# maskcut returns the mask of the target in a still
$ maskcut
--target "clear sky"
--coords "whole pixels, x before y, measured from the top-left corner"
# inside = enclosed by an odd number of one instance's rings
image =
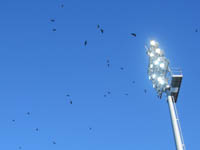
[[[192,0],[159,0],[128,0],[124,1],[112,0],[49,0],[34,0],[30,1],[24,0],[1,0],[0,5],[0,123],[0,150],[14,150],[20,148],[24,150],[174,150],[175,146],[168,106],[165,98],[159,101],[147,75],[148,58],[146,55],[144,45],[152,39],[158,40],[167,57],[170,61],[170,66],[182,68],[184,76],[177,106],[187,150],[195,150],[199,149],[200,129],[199,89],[200,42],[200,2]],[[97,27],[97,23],[104,31],[103,35]],[[109,58],[110,66],[108,69],[106,62]],[[131,36],[132,32],[137,34],[136,38]],[[84,46],[85,39],[89,43]],[[56,27],[56,32],[51,31]],[[146,88],[148,93],[143,93]],[[50,22],[53,18],[56,22]],[[61,4],[65,5],[61,9]],[[199,32],[195,32],[197,28]]]

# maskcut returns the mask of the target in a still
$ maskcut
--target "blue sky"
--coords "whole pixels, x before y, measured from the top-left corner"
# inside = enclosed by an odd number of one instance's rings
[[[21,148],[25,150],[61,150],[65,149],[76,150],[143,150],[147,149],[156,150],[170,150],[175,149],[170,117],[166,99],[159,100],[148,78],[147,73],[148,58],[145,53],[144,45],[152,39],[158,40],[168,59],[171,67],[181,67],[184,76],[177,105],[185,142],[187,149],[195,150],[199,148],[200,130],[199,107],[200,103],[198,96],[200,80],[199,81],[200,32],[195,32],[195,28],[200,31],[200,19],[199,1],[189,0],[176,1],[140,0],[115,1],[77,0],[53,0],[49,1],[43,0],[26,1],[2,0],[0,4],[0,82],[0,116],[1,120],[0,127],[0,149],[7,150],[12,150]],[[97,28],[97,23],[105,30],[103,35]],[[106,61],[110,59],[110,67],[106,67]],[[103,95],[108,91],[112,92],[107,97]],[[132,32],[136,33],[137,37],[130,36]],[[88,40],[88,45],[84,46],[84,40]],[[50,19],[55,19],[55,22],[50,22]],[[59,7],[64,3],[64,8]],[[143,93],[146,88],[148,93]],[[70,94],[69,99],[65,94]],[[39,132],[34,130],[39,127]],[[71,99],[73,104],[68,103]],[[124,70],[119,69],[124,66]],[[30,115],[25,114],[30,111]],[[52,144],[53,140],[57,144]],[[57,31],[53,32],[54,27]]]

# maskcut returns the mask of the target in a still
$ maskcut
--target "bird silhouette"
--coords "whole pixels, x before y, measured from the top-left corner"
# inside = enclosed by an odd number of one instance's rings
[[[54,141],[51,143],[56,144],[56,142]]]
[[[52,31],[55,32],[56,30],[56,28],[53,28]]]
[[[126,96],[128,96],[128,93],[125,93]]]
[[[12,121],[13,122],[15,122],[14,118]]]
[[[89,129],[90,130],[92,130],[91,126]]]
[[[195,32],[198,32],[198,29],[195,29]]]
[[[70,101],[70,104],[72,104],[72,101]]]
[[[135,33],[131,33],[132,36],[136,37],[136,34]]]
[[[100,27],[99,23],[97,26],[97,29],[101,28]]]
[[[85,40],[84,44],[86,47],[87,44],[87,40]]]
[[[101,28],[100,30],[103,35],[104,31],[103,28],[102,30]]]
[[[30,112],[25,113],[28,115],[30,115]]]
[[[39,131],[39,129],[37,128],[34,130]]]
[[[119,69],[124,70],[124,68],[122,67]]]
[[[110,95],[112,93],[109,91],[106,93]]]
[[[135,81],[132,81],[133,84],[135,84]]]
[[[70,95],[68,94],[65,96],[70,97]]]
[[[64,8],[64,4],[61,4],[61,8]]]
[[[49,21],[54,22],[55,22],[55,19],[52,19]]]
[[[108,60],[106,61],[108,68],[110,65],[110,61]]]

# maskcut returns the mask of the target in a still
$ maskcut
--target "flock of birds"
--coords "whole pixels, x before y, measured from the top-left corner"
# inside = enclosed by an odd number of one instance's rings
[[[37,127],[33,130],[35,130],[35,132],[39,132],[39,128]],[[29,116],[32,114],[29,112],[27,112],[26,115]],[[57,141],[52,141],[52,145],[53,143],[55,146],[56,142]],[[17,147],[20,149],[22,149],[22,146]],[[15,119],[13,119],[12,122],[15,122]],[[72,100],[70,103],[72,104]],[[89,130],[91,130],[90,127]]]
[[[103,35],[104,33],[105,35],[104,30],[99,23],[98,25],[97,23],[97,27],[98,31]],[[70,105],[73,105],[73,102],[71,98],[70,94],[66,94],[66,98]],[[104,98],[109,97],[107,96],[111,95],[111,91],[106,91],[103,95]],[[110,65],[110,61],[108,58],[106,61],[106,65],[109,69]],[[88,44],[88,40],[84,40],[83,46],[84,44],[85,48]],[[137,36],[136,33],[130,33],[130,36],[137,38],[135,37]],[[53,24],[57,21],[53,18],[51,18],[50,21]],[[34,128],[35,132],[39,132],[41,130],[37,127]],[[58,30],[55,28],[56,27],[52,28],[52,32],[56,32]],[[58,142],[51,140],[53,141],[51,141],[53,145],[56,145],[57,143]],[[64,8],[64,4],[61,4],[60,7],[62,9]],[[122,71],[124,70],[124,67],[122,67],[118,68]],[[29,112],[27,112],[26,115],[29,116],[32,114]],[[144,89],[144,94],[148,93],[147,92],[147,89]],[[129,93],[124,93],[125,96],[129,96]],[[12,119],[12,122],[14,123],[17,121],[14,119]],[[199,30],[197,29],[195,29],[195,32],[199,32]],[[89,127],[88,130],[92,130],[92,127]],[[19,146],[18,149],[22,149],[22,146]],[[135,81],[132,81],[132,84],[135,84]]]
[[[68,100],[70,105],[74,104],[73,103],[72,98],[71,100],[70,94],[66,94],[67,100]],[[101,32],[99,33],[104,34],[104,29],[102,28],[101,27],[98,23],[97,25],[97,29]],[[103,96],[104,97],[106,98],[109,95],[111,95],[111,92],[110,91],[106,91]],[[110,65],[110,60],[108,60],[110,59],[106,60],[106,65],[109,69]],[[51,20],[50,18],[50,22],[55,24],[56,20],[52,18]],[[130,33],[131,36],[135,37],[137,36],[136,33]],[[84,46],[87,46],[88,42],[86,39],[84,42]],[[35,132],[39,132],[39,128],[37,126],[35,129]],[[58,30],[56,28],[52,28],[52,31],[55,32]],[[60,7],[62,9],[64,8],[64,4],[61,4]],[[32,114],[29,112],[28,112],[25,114],[29,116]],[[55,144],[53,145],[57,144],[56,141],[52,141],[52,144]],[[120,67],[120,70],[123,71],[124,69],[124,67]],[[130,95],[128,93],[124,93],[125,97],[126,96]],[[145,95],[147,92],[147,91],[145,88],[144,91]],[[92,127],[89,127],[88,130],[92,130]],[[16,122],[15,118],[14,120],[13,118],[12,122]],[[20,149],[22,149],[22,146],[17,147]],[[133,84],[135,84],[135,81],[132,81]],[[198,32],[198,30],[195,30],[195,32]]]

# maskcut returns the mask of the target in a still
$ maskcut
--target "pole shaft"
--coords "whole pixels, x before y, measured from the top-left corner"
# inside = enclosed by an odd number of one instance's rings
[[[176,142],[176,146],[177,150],[183,150],[183,143],[182,143],[180,131],[177,120],[178,118],[177,119],[174,106],[173,102],[174,103],[172,99],[172,96],[170,95],[168,95],[168,101],[169,107],[171,118],[173,128],[175,141]]]

